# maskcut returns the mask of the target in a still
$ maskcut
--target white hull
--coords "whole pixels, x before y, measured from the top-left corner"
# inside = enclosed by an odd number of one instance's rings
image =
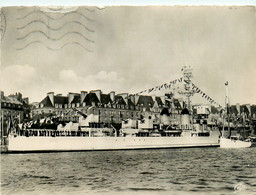
[[[220,148],[247,148],[251,147],[252,143],[251,142],[247,142],[239,140],[235,140],[224,138],[220,138]]]
[[[10,152],[21,152],[44,151],[75,151],[98,150],[108,150],[131,149],[136,149],[159,148],[166,148],[189,147],[198,147],[215,146],[219,146],[218,140],[219,140],[219,132],[211,132],[211,135],[207,137],[190,136],[178,137],[70,137],[66,136],[62,137],[48,137],[32,136],[28,137],[22,136],[16,136],[18,137],[11,136],[9,137],[8,150]]]

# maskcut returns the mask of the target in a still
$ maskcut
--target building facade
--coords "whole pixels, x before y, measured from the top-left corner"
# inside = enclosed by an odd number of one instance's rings
[[[181,111],[182,107],[182,103],[180,103],[180,100],[175,99],[171,99],[171,101],[166,101],[167,96],[162,96],[130,95],[126,93],[117,94],[113,91],[107,94],[102,93],[101,90],[94,90],[89,92],[83,91],[80,93],[70,93],[66,96],[62,96],[61,94],[54,95],[54,92],[49,92],[45,98],[32,109],[32,117],[36,118],[45,116],[56,115],[63,119],[65,121],[72,121],[77,122],[80,115],[79,112],[81,112],[87,115],[92,114],[99,115],[100,122],[107,123],[117,123],[121,124],[123,120],[129,119],[139,119],[150,116],[153,116],[154,122],[160,122],[160,113],[164,107],[167,107],[173,115],[172,116],[175,121],[176,117]]]
[[[1,141],[3,137],[7,136],[8,132],[10,129],[10,127],[14,127],[18,125],[18,123],[22,122],[24,119],[29,118],[29,114],[30,110],[28,98],[22,98],[22,94],[20,93],[13,94],[8,96],[5,96],[3,91],[1,91],[1,100],[0,98],[1,106]]]

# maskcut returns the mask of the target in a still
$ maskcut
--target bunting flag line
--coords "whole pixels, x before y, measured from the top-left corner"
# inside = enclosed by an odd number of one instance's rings
[[[161,85],[145,90],[141,91],[137,93],[131,95],[138,95],[144,93],[152,93],[150,92],[155,91],[163,89],[169,89],[178,82],[180,83],[181,82],[184,80],[182,76],[181,78],[177,79],[174,80],[167,83],[165,83]]]
[[[153,87],[149,89],[143,90],[138,93],[133,94],[129,95],[132,96],[139,95],[143,93],[148,93],[148,94],[152,92],[158,91],[164,89],[171,89],[176,83],[180,83],[184,81],[185,84],[187,85],[191,84],[194,91],[199,94],[206,100],[210,103],[215,105],[221,108],[223,108],[220,105],[209,96],[193,83],[186,80],[182,77],[181,78],[173,80],[167,83],[165,83],[161,85],[154,87]]]
[[[201,96],[206,99],[208,102],[217,106],[220,108],[222,108],[221,105],[220,105],[209,96],[204,92],[197,87],[194,83],[190,83],[192,84],[192,89],[195,89],[196,93],[201,94],[199,95],[203,95]]]

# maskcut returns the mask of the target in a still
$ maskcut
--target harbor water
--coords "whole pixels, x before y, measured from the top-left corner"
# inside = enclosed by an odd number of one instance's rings
[[[75,152],[46,153],[14,154],[1,154],[1,191],[2,195],[11,194],[98,194],[204,194],[256,194],[256,148],[237,149],[203,148],[166,149],[103,151]]]

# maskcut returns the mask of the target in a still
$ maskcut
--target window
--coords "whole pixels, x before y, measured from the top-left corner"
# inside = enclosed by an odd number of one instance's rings
[[[121,105],[121,108],[124,109],[124,105]]]
[[[79,103],[76,103],[76,107],[79,107]]]
[[[86,103],[84,102],[82,104],[84,108],[86,105]]]

